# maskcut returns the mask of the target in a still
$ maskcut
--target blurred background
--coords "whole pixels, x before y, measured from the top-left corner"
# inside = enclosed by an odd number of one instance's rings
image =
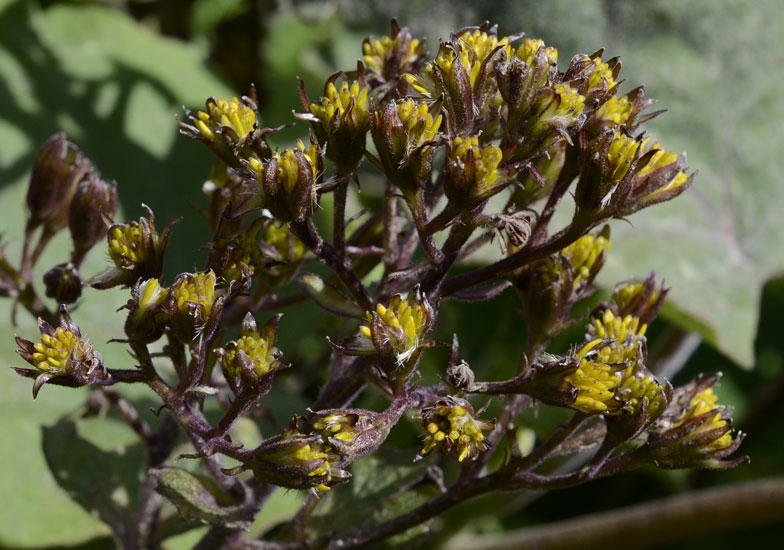
[[[487,20],[499,24],[499,35],[523,32],[559,49],[561,69],[573,55],[605,48],[605,57],[621,56],[625,92],[641,84],[667,113],[648,124],[653,136],[671,150],[687,152],[690,169],[699,171],[694,187],[678,199],[613,224],[613,250],[598,283],[605,285],[654,269],[671,289],[670,302],[649,333],[653,368],[679,385],[702,372],[723,371],[719,399],[735,408],[736,426],[749,434],[741,450],[752,462],[727,472],[641,470],[574,489],[523,499],[506,497],[456,509],[437,525],[438,541],[459,532],[491,533],[545,524],[711,486],[722,486],[784,474],[784,323],[784,231],[779,227],[784,198],[781,134],[784,106],[780,98],[784,61],[784,10],[778,0],[690,0],[582,0],[503,0],[481,3],[464,0],[414,0],[305,2],[261,0],[188,0],[0,1],[0,233],[6,254],[17,259],[24,222],[24,196],[35,152],[50,134],[64,130],[106,178],[118,182],[122,219],[139,218],[145,201],[163,223],[186,214],[175,230],[167,258],[167,273],[196,269],[207,253],[194,251],[210,237],[197,212],[205,203],[201,188],[212,160],[200,144],[178,135],[175,119],[182,116],[181,105],[198,110],[209,96],[223,97],[246,94],[252,82],[258,89],[263,125],[272,127],[294,121],[290,112],[299,108],[297,77],[303,77],[310,97],[319,97],[325,77],[338,70],[355,68],[364,36],[387,34],[392,16],[427,41],[431,55],[450,31]],[[33,403],[29,383],[5,368],[0,373],[0,548],[104,548],[110,543],[105,525],[70,499],[51,474],[46,459],[57,466],[57,438],[44,436],[57,419],[78,409],[88,392],[47,387]],[[472,367],[486,375],[507,372],[520,357],[521,320],[504,299],[475,306],[446,307],[441,332],[461,334],[461,348]],[[122,291],[88,292],[74,315],[95,343],[120,336],[122,317],[114,311],[128,299]],[[286,311],[279,342],[290,362],[312,362],[324,354],[324,325],[307,327],[311,310]],[[700,537],[671,548],[726,548],[763,545],[784,525],[746,526],[727,534]],[[21,310],[12,324],[10,303],[0,301],[0,364],[19,366],[12,335],[35,336],[35,322]],[[85,428],[85,436],[132,470],[135,456],[128,436],[109,421]],[[304,410],[320,383],[317,375],[287,383],[302,394],[268,405],[283,418]],[[291,514],[299,502],[296,493],[277,494],[254,526],[260,532]],[[273,137],[273,145],[285,145],[308,131],[302,123]],[[130,363],[121,346],[107,346],[103,357],[117,365]],[[95,250],[83,270],[89,276],[105,266],[103,251]],[[61,262],[67,235],[44,258],[41,267]],[[528,421],[534,432],[559,419],[545,413]],[[167,548],[187,548],[198,535],[191,532],[167,543]],[[394,435],[401,446],[416,445],[416,431]],[[155,399],[142,389],[131,396],[149,409]],[[556,351],[581,338],[579,330],[554,343]],[[443,367],[443,355],[430,359],[433,380]],[[86,458],[84,468],[104,468]]]

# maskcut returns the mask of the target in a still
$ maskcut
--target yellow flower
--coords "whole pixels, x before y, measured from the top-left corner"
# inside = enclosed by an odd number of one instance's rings
[[[503,155],[500,149],[494,145],[488,144],[482,149],[479,145],[477,136],[472,136],[468,138],[458,137],[454,138],[453,144],[449,158],[451,163],[455,163],[458,170],[464,173],[466,177],[466,184],[471,185],[479,194],[495,185],[498,175],[498,166],[502,160]],[[468,156],[470,151],[473,161],[469,161]]]
[[[295,153],[295,149],[285,149],[282,154],[277,152],[273,155],[278,164],[277,173],[278,179],[278,183],[288,194],[292,191],[299,180],[300,172],[299,161]],[[301,139],[296,141],[296,150],[302,153],[309,163],[314,179],[317,174],[317,166],[318,150],[316,145],[312,144],[307,148]]]
[[[626,96],[612,96],[597,110],[595,115],[597,119],[609,121],[617,125],[623,125],[628,119],[631,114],[633,106]]]
[[[276,346],[279,315],[274,317],[259,330],[252,314],[248,313],[243,320],[241,327],[239,338],[216,350],[218,360],[227,374],[227,378],[236,393],[241,394],[246,383],[250,383],[252,391],[260,389],[257,384],[261,378],[285,366],[280,360],[282,353]]]
[[[516,57],[522,60],[526,65],[530,66],[533,64],[534,58],[539,49],[544,46],[544,41],[539,39],[526,38],[514,53]],[[557,65],[558,57],[558,49],[550,47],[545,47],[549,65]]]
[[[590,278],[597,261],[602,254],[607,254],[611,248],[611,244],[610,240],[601,234],[587,234],[566,247],[561,251],[561,255],[567,260],[572,267],[573,273],[573,284],[575,287],[579,284],[581,280]]]
[[[617,131],[613,131],[612,138],[608,150],[608,159],[611,167],[610,178],[614,181],[620,181],[625,177],[637,155],[639,149],[647,143],[648,139],[641,143],[638,140],[628,136],[622,132]]]
[[[171,291],[179,311],[184,315],[189,315],[188,303],[203,307],[205,319],[209,314],[215,299],[215,289],[216,277],[213,271],[209,270],[210,271],[193,274],[185,274],[181,277],[180,281],[173,286]]]
[[[307,444],[298,448],[292,453],[292,457],[298,461],[307,462],[324,459],[323,463],[319,466],[309,471],[307,475],[311,477],[316,477],[327,476],[324,481],[313,488],[323,491],[328,491],[332,488],[325,484],[332,480],[330,465],[326,453],[321,451],[317,446],[313,446]]]
[[[475,85],[483,63],[498,46],[503,46],[509,49],[507,37],[499,39],[495,34],[491,34],[479,29],[458,35],[457,41],[448,46],[442,45],[434,61],[426,63],[422,74],[418,75],[408,74],[404,75],[405,80],[419,93],[428,98],[435,98],[444,91],[436,83],[440,81],[436,76],[437,67],[446,75],[452,74],[454,64],[458,63],[466,70],[471,88]]]
[[[637,178],[642,178],[661,168],[663,168],[677,161],[679,157],[673,152],[664,150],[659,142],[654,142],[647,151],[657,150],[645,165],[636,174]],[[679,171],[669,182],[654,191],[645,197],[645,201],[667,191],[680,187],[688,181],[688,177],[683,171]]]
[[[593,338],[612,339],[625,343],[637,341],[644,336],[648,325],[640,323],[639,319],[630,315],[621,318],[616,316],[611,310],[606,309],[600,318],[594,319],[589,327],[589,332]]]
[[[231,100],[220,99],[216,101],[211,98],[207,103],[207,112],[199,111],[193,121],[196,127],[204,137],[215,140],[215,132],[224,127],[230,127],[242,140],[255,129],[256,119],[255,111],[235,97]]]
[[[616,396],[622,380],[622,367],[618,367],[614,361],[607,361],[601,356],[608,346],[601,346],[598,351],[594,349],[604,342],[600,339],[595,339],[585,344],[573,357],[578,363],[577,370],[567,376],[566,380],[576,389],[577,395],[572,406],[576,409],[588,413],[600,413],[619,409],[622,403]]]
[[[279,359],[282,354],[272,343],[260,336],[258,332],[243,335],[242,337],[226,346],[225,353],[221,358],[221,362],[233,377],[242,374],[239,365],[239,353],[243,352],[252,363],[257,376],[263,376],[283,366]]]
[[[41,341],[33,345],[32,359],[36,368],[44,372],[49,372],[64,373],[67,361],[80,339],[80,336],[62,327],[58,327],[53,335],[47,334],[42,334]]]
[[[287,262],[295,262],[301,259],[305,254],[305,247],[301,240],[291,233],[285,224],[270,223],[265,227],[264,240],[275,252],[275,259]]]
[[[473,410],[467,402],[457,400],[453,398],[441,400],[433,407],[424,411],[423,422],[428,433],[418,456],[423,457],[430,453],[439,446],[443,446],[450,452],[456,453],[459,463],[468,458],[473,459],[488,448],[485,438],[485,434],[493,429],[494,423],[473,417]]]
[[[591,91],[597,89],[601,89],[606,83],[606,89],[611,89],[617,84],[613,77],[613,72],[609,65],[597,57],[592,60],[595,67],[588,80],[588,90]]]
[[[403,73],[414,69],[423,55],[424,51],[424,42],[412,37],[406,29],[401,29],[393,22],[392,29],[392,36],[384,36],[378,39],[369,38],[364,41],[362,47],[364,64],[369,74],[378,76],[382,81],[394,78]]]
[[[707,420],[696,427],[686,438],[686,440],[692,439],[713,430],[726,428],[729,424],[723,417],[721,407],[717,402],[718,398],[711,387],[708,387],[694,395],[691,399],[688,408],[683,412],[682,417],[675,422],[674,427],[677,427],[698,417],[707,416]],[[726,432],[706,445],[709,450],[720,450],[729,447],[734,442],[730,431]]]
[[[319,119],[326,129],[330,128],[331,122],[336,115],[343,122],[344,117],[354,131],[359,132],[367,131],[369,116],[368,89],[355,81],[350,84],[346,82],[342,82],[339,89],[331,82],[327,85],[324,96],[316,103],[310,104],[310,112]]]
[[[405,133],[407,138],[407,147],[408,151],[413,150],[425,143],[434,139],[442,123],[443,116],[440,113],[435,119],[429,112],[427,102],[417,102],[411,98],[407,98],[397,103],[397,110],[399,118],[405,129]],[[379,117],[378,111],[375,116]]]
[[[654,375],[644,368],[639,367],[630,373],[631,367],[624,372],[625,378],[619,387],[617,392],[623,401],[625,410],[632,413],[638,412],[645,401],[646,405],[646,413],[650,422],[663,413],[668,403],[663,397],[663,386]]]
[[[137,302],[134,307],[130,316],[136,322],[141,321],[151,312],[157,312],[156,318],[163,316],[165,319],[165,313],[158,311],[165,303],[168,292],[167,288],[161,286],[157,278],[145,280],[138,285],[133,292]]]
[[[410,292],[405,301],[400,294],[393,296],[387,306],[378,303],[375,313],[365,312],[369,325],[363,325],[359,327],[361,341],[356,347],[368,350],[383,351],[375,347],[377,341],[384,347],[388,346],[393,354],[398,365],[404,364],[419,348],[422,343],[425,334],[429,329],[433,319],[432,309],[426,298],[416,290]]]
[[[583,112],[585,98],[577,92],[578,91],[566,84],[558,84],[554,87],[560,98],[559,104],[554,114],[547,116],[548,120],[564,122],[566,126],[569,126],[577,121],[577,117]]]

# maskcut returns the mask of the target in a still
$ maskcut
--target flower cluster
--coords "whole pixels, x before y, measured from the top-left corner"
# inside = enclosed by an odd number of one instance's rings
[[[404,299],[400,294],[394,296],[386,306],[378,303],[374,312],[366,311],[367,324],[359,327],[359,337],[353,341],[350,350],[360,354],[364,353],[379,354],[386,361],[397,367],[402,367],[418,353],[425,344],[425,337],[433,322],[433,310],[426,297],[417,288]]]
[[[437,401],[433,407],[423,410],[422,421],[428,434],[420,451],[418,457],[424,457],[441,446],[448,452],[455,455],[460,463],[467,458],[474,459],[481,453],[489,449],[484,435],[494,428],[494,423],[475,417],[472,406],[466,401],[453,398]]]
[[[380,452],[394,425],[414,436],[405,418],[421,418],[424,438],[416,459],[455,458],[447,477],[435,466],[395,475],[395,493],[368,495],[387,514],[395,497],[434,483],[444,495],[378,530],[382,535],[415,517],[486,490],[563,488],[649,462],[664,467],[730,467],[742,459],[728,459],[743,440],[713,390],[717,377],[702,377],[676,390],[649,364],[647,332],[668,293],[653,276],[619,283],[604,301],[588,300],[611,248],[609,223],[686,191],[692,180],[681,157],[658,144],[641,126],[653,117],[641,87],[619,96],[621,62],[600,52],[576,56],[559,69],[559,51],[538,39],[499,35],[489,24],[457,30],[425,61],[424,42],[393,21],[390,36],[364,40],[356,70],[337,72],[327,79],[321,97],[311,101],[301,83],[302,112],[293,115],[310,126],[309,136],[274,151],[264,137],[277,129],[261,128],[254,89],[247,98],[209,99],[203,112],[187,111],[180,132],[203,143],[215,156],[205,184],[208,258],[187,272],[168,275],[163,268],[171,225],[158,232],[151,209],[137,221],[116,222],[117,193],[60,133],[48,140],[36,160],[27,197],[29,213],[19,269],[0,252],[0,291],[39,318],[40,342],[17,338],[19,356],[32,366],[16,372],[34,380],[34,397],[45,383],[64,386],[146,383],[162,401],[169,419],[153,432],[117,393],[103,392],[139,435],[155,465],[145,482],[177,505],[182,516],[213,524],[209,536],[234,545],[274,486],[310,491],[316,496],[349,479],[353,463],[371,453],[383,468],[395,453]],[[129,347],[133,369],[108,367],[63,308],[51,308],[37,295],[32,272],[51,238],[67,226],[74,247],[45,272],[46,295],[61,305],[91,298],[89,294],[112,287],[129,293],[121,342]],[[454,314],[449,300],[509,305],[517,291],[522,315],[518,365],[467,365],[456,334],[443,334]],[[382,539],[370,523],[348,536],[308,538],[318,521],[305,526],[317,500],[310,498],[291,526],[264,536],[292,538],[302,547],[369,547]],[[235,424],[245,415],[279,421],[281,410],[272,390],[315,397],[310,407],[285,412],[291,423],[251,445]],[[206,469],[186,487],[166,485],[165,462],[178,444],[171,426],[185,432]],[[572,420],[532,450],[524,442],[525,407],[535,412],[542,403],[571,410]],[[78,270],[86,253],[105,236],[109,268],[83,284]],[[321,325],[309,309],[279,338],[280,311],[307,301],[332,315]],[[573,471],[553,475],[541,464],[570,452],[594,450],[593,456]],[[478,267],[475,261],[497,235],[502,256]],[[327,327],[329,345],[318,351],[304,329]],[[369,387],[375,410],[354,408]],[[585,337],[564,350],[563,339],[583,327]],[[162,517],[159,498],[147,503],[152,518]],[[283,347],[294,367],[283,372]],[[301,350],[289,350],[292,335],[299,338]],[[482,419],[485,409],[496,411],[498,420]],[[470,402],[479,398],[488,402],[476,412]],[[409,463],[414,450],[400,452]],[[199,547],[217,544],[209,537]]]
[[[275,347],[277,335],[279,316],[274,317],[259,330],[252,315],[248,313],[243,321],[239,338],[216,350],[217,356],[235,392],[241,394],[245,383],[257,389],[265,382],[269,374],[285,366],[280,360],[282,352]]]

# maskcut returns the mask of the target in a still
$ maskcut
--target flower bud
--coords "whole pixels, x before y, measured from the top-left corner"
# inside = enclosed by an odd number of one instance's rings
[[[604,62],[601,58],[604,50],[600,50],[589,56],[580,54],[573,58],[563,77],[563,82],[570,82],[586,100],[586,104],[603,103],[616,92],[618,84],[617,78],[621,68],[621,63],[618,57]]]
[[[613,288],[612,305],[620,317],[631,315],[639,319],[643,323],[649,324],[655,318],[662,306],[669,290],[662,287],[656,290],[655,277],[652,272],[643,282],[631,281],[620,283]]]
[[[279,220],[285,222],[300,222],[310,217],[317,203],[316,187],[317,177],[323,169],[321,155],[314,143],[307,148],[302,141],[298,140],[295,148],[285,150],[281,153],[276,152],[266,164],[262,164],[258,159],[252,158],[249,162],[249,168],[254,172],[260,183],[262,204]]]
[[[53,232],[68,225],[68,211],[71,199],[79,182],[89,173],[91,168],[88,160],[82,158],[75,146],[68,141],[64,133],[58,133],[49,138],[38,153],[32,172],[26,200],[30,215],[28,226],[31,230],[41,225],[47,225]]]
[[[549,150],[547,155],[540,156],[533,163],[533,169],[521,170],[517,176],[517,184],[513,189],[512,202],[516,209],[522,209],[528,207],[534,202],[547,196],[553,191],[554,185],[565,166],[567,142],[564,138],[556,142]]]
[[[666,410],[651,427],[647,442],[639,451],[639,455],[664,468],[676,468],[699,467],[718,469],[733,467],[744,461],[746,457],[729,460],[724,460],[738,448],[744,437],[743,433],[733,431],[731,416],[725,407],[717,404],[717,398],[712,388],[720,375],[708,377],[699,377],[684,387],[676,389]]]
[[[264,288],[272,290],[287,283],[297,272],[304,260],[306,251],[304,244],[290,231],[286,225],[269,219],[264,228],[263,237],[259,245],[268,264],[266,269],[258,273],[257,277],[260,285]]]
[[[109,288],[119,285],[131,286],[141,279],[155,279],[161,276],[163,268],[163,257],[172,227],[175,222],[170,223],[159,236],[155,228],[153,212],[148,206],[142,205],[148,214],[137,222],[114,223],[107,215],[103,218],[109,226],[107,234],[109,256],[115,265],[92,278],[89,282],[90,286],[101,289]]]
[[[642,208],[673,198],[687,189],[693,179],[682,171],[686,158],[661,149],[658,143],[649,144],[650,138],[639,137],[632,138],[617,130],[609,131],[593,143],[596,153],[591,155],[586,167],[581,173],[575,193],[577,208],[574,221],[583,224],[598,219],[627,216]]]
[[[447,176],[444,182],[444,191],[450,202],[456,209],[472,209],[483,201],[504,189],[510,183],[498,169],[503,157],[501,150],[492,143],[480,148],[477,135],[466,138],[457,136],[449,145],[446,168]]]
[[[463,391],[470,391],[473,386],[475,381],[475,377],[474,373],[470,367],[464,360],[460,362],[449,366],[446,371],[447,378],[447,382],[456,389]]]
[[[301,429],[320,435],[321,439],[322,450],[327,454],[331,463],[339,466],[345,463],[351,462],[377,449],[386,438],[390,429],[394,423],[385,418],[384,414],[362,409],[333,409],[311,412],[301,423]]]
[[[529,109],[538,91],[551,83],[556,75],[558,53],[556,49],[545,47],[543,41],[535,39],[525,39],[517,50],[510,48],[501,50],[494,63],[494,70],[499,92],[508,109],[508,124],[509,128],[515,128]]]
[[[332,465],[323,449],[320,436],[316,434],[307,435],[298,431],[296,417],[282,434],[266,439],[254,452],[250,467],[257,478],[279,486],[295,489],[309,489],[327,491],[336,484],[348,478],[349,473]]]
[[[81,332],[71,318],[64,306],[61,306],[60,313],[61,319],[60,324],[56,329],[39,317],[38,324],[41,335],[41,342],[35,343],[16,336],[16,342],[19,347],[16,352],[36,369],[16,369],[18,373],[24,376],[34,376],[33,397],[35,398],[43,385],[56,376],[68,379],[65,385],[80,386],[103,381],[107,375],[103,365],[101,354],[94,350],[91,344],[82,338]]]
[[[118,198],[115,184],[109,184],[95,176],[91,176],[80,183],[75,192],[69,210],[69,227],[74,245],[74,264],[78,266],[92,246],[107,234],[107,228],[103,216],[112,217],[118,208]]]
[[[407,28],[400,28],[397,22],[393,19],[390,36],[384,36],[379,39],[366,38],[363,42],[362,48],[363,54],[362,60],[366,68],[368,84],[373,88],[388,82],[393,83],[403,74],[417,72],[425,56],[424,41],[412,37]]]
[[[54,299],[60,304],[70,304],[76,302],[81,295],[83,282],[76,268],[70,261],[56,266],[43,275],[43,279],[46,289],[46,296]]]
[[[219,361],[234,392],[238,395],[242,393],[245,386],[249,385],[257,396],[268,391],[271,380],[270,374],[286,365],[279,360],[283,353],[275,347],[280,314],[274,317],[258,331],[253,315],[248,312],[243,321],[239,339],[228,343],[225,347],[215,350]]]
[[[473,407],[466,401],[449,396],[436,402],[432,407],[427,408],[422,411],[422,422],[428,434],[421,449],[416,458],[422,458],[437,448],[442,447],[449,453],[457,457],[458,462],[468,459],[473,460],[481,453],[487,451],[488,447],[484,436],[494,428],[494,421],[487,421],[474,417]]]
[[[250,277],[262,271],[270,262],[266,260],[259,244],[259,234],[265,222],[264,218],[259,218],[245,231],[229,238],[220,236],[220,230],[214,237],[214,242],[209,245],[211,253],[208,262],[208,267],[214,270],[221,284],[227,285],[234,281],[239,281],[246,277]],[[219,229],[223,228],[222,224]]]
[[[537,340],[544,341],[550,333],[558,329],[568,318],[572,306],[590,292],[592,282],[604,263],[606,255],[612,245],[609,239],[609,227],[605,227],[602,231],[581,237],[555,255],[537,262],[533,267],[520,273],[514,282],[523,295],[524,307],[524,314]],[[549,333],[536,334],[543,329]]]
[[[433,310],[425,296],[420,293],[418,287],[404,299],[400,294],[393,296],[387,306],[378,303],[375,312],[366,312],[368,324],[359,327],[360,334],[345,347],[337,348],[345,353],[354,355],[377,354],[386,370],[392,371],[415,362],[425,342],[425,337],[434,322]]]
[[[655,102],[651,99],[644,99],[644,88],[640,87],[633,90],[624,96],[611,95],[594,113],[586,125],[588,138],[593,139],[609,129],[622,129],[629,135],[643,123],[655,117],[663,111],[659,111],[643,115],[642,111]]]
[[[236,169],[241,168],[240,160],[247,159],[254,154],[267,158],[269,154],[269,148],[264,139],[265,134],[275,130],[267,128],[259,129],[257,122],[255,88],[251,88],[251,97],[243,97],[242,101],[235,97],[230,100],[209,98],[206,103],[206,111],[193,112],[187,109],[183,109],[192,124],[180,123],[181,133],[203,143],[227,165]]]
[[[433,99],[443,96],[445,109],[450,121],[450,126],[456,134],[470,134],[474,132],[474,122],[477,115],[485,113],[496,96],[496,87],[492,80],[493,59],[499,51],[508,49],[508,38],[497,38],[495,27],[488,29],[485,24],[478,28],[466,28],[455,34],[449,42],[441,44],[435,60],[426,64],[420,75],[407,74],[403,76],[411,87],[426,98]]]
[[[131,290],[132,298],[124,307],[130,311],[124,326],[126,335],[132,340],[147,344],[155,341],[162,336],[164,327],[168,319],[166,308],[166,301],[169,289],[160,286],[159,280],[155,278],[137,282]]]
[[[169,289],[166,301],[166,307],[172,332],[184,343],[188,343],[199,337],[205,329],[210,320],[213,309],[221,298],[217,298],[215,290],[216,277],[213,271],[209,271],[194,274],[184,273],[179,275]]]
[[[359,63],[359,80],[349,83],[344,81],[338,89],[333,82],[342,74],[338,73],[329,79],[324,90],[324,96],[314,103],[310,103],[303,90],[302,94],[304,106],[308,113],[297,115],[300,119],[312,122],[315,133],[320,143],[326,143],[326,157],[337,165],[344,174],[354,170],[364,155],[366,135],[370,122],[370,108],[368,98],[368,90],[364,81],[364,67]]]
[[[384,172],[392,184],[399,188],[407,197],[411,197],[429,176],[431,169],[436,137],[442,122],[442,115],[433,116],[440,110],[440,103],[436,102],[431,108],[426,102],[417,102],[410,98],[389,102],[374,112],[371,118],[371,134],[379,156]]]

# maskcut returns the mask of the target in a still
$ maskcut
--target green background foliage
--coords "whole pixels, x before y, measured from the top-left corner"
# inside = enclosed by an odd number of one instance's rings
[[[607,284],[654,269],[672,289],[670,306],[651,331],[652,352],[662,358],[692,330],[704,340],[681,370],[673,370],[676,385],[701,372],[724,371],[721,400],[736,407],[736,421],[749,435],[743,449],[754,461],[733,471],[719,473],[643,471],[544,496],[524,513],[514,513],[524,497],[488,496],[480,504],[456,509],[444,518],[447,533],[471,519],[479,531],[492,532],[548,522],[701,487],[782,474],[784,455],[780,434],[784,424],[784,347],[780,317],[784,306],[784,233],[777,225],[784,200],[779,128],[784,118],[784,104],[778,98],[784,49],[784,23],[777,0],[743,1],[501,1],[479,7],[468,1],[328,3],[270,5],[243,0],[151,2],[0,2],[0,229],[7,254],[17,258],[24,219],[22,204],[35,151],[50,134],[64,129],[107,179],[118,181],[122,216],[131,219],[141,214],[140,202],[149,204],[163,223],[184,214],[174,232],[167,259],[167,274],[193,269],[205,256],[195,250],[208,236],[197,211],[211,158],[200,145],[177,135],[175,120],[182,104],[197,109],[207,97],[243,94],[252,81],[259,89],[265,125],[291,123],[291,110],[298,108],[296,76],[304,78],[311,97],[319,95],[324,76],[355,64],[363,36],[385,33],[391,15],[428,38],[431,54],[448,31],[485,20],[501,23],[500,34],[523,31],[559,48],[562,67],[573,54],[600,48],[623,58],[627,90],[640,84],[670,112],[651,122],[652,133],[671,150],[688,152],[689,166],[699,171],[694,187],[680,198],[613,225],[614,247],[599,283]],[[0,397],[0,496],[0,548],[101,548],[108,544],[109,531],[96,517],[113,514],[110,501],[129,497],[116,492],[98,494],[103,508],[88,514],[62,488],[76,495],[92,490],[62,476],[68,467],[113,477],[130,494],[137,489],[135,448],[117,421],[57,420],[78,410],[88,392],[47,386],[33,403],[29,382],[4,369]],[[518,318],[503,299],[467,308],[448,306],[443,314],[445,330],[458,332],[468,361],[488,375],[507,375],[520,358]],[[122,316],[114,311],[127,300],[123,291],[87,292],[74,315],[112,367],[130,364],[122,346],[102,344],[120,335]],[[288,310],[281,326],[281,346],[292,364],[325,354],[321,327],[306,328],[310,311]],[[35,336],[35,322],[20,311],[14,327],[8,300],[0,302],[0,364],[18,366],[12,335]],[[301,501],[297,493],[279,491],[252,529],[258,533],[290,515]],[[334,500],[314,521],[332,522],[330,514],[354,499],[373,463],[356,464],[357,482],[335,490]],[[282,421],[305,408],[318,380],[295,386],[302,398],[266,404]],[[690,545],[732,548],[735,540],[762,542],[773,530],[767,527]],[[154,395],[143,388],[129,394],[153,423]],[[96,249],[83,269],[88,276],[102,269],[106,258]],[[62,235],[41,265],[59,262],[68,239]],[[199,530],[170,539],[166,548],[188,548]],[[302,125],[274,137],[280,145],[305,132]],[[402,497],[415,498],[401,491],[385,506],[407,506]],[[102,452],[82,459],[76,451],[97,446]],[[393,434],[402,445],[416,445],[410,434]],[[556,419],[529,419],[532,430]],[[432,377],[445,359],[435,351]],[[261,421],[261,433],[276,429]],[[45,460],[59,464],[51,474]],[[389,470],[392,481],[404,474]]]

